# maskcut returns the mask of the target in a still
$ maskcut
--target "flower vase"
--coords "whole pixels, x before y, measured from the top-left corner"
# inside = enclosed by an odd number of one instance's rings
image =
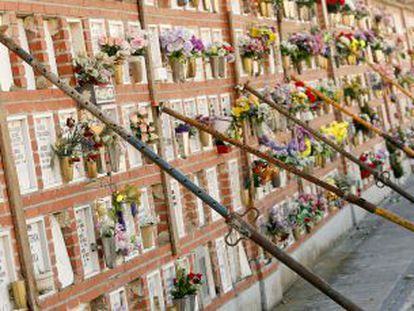
[[[117,254],[116,253],[116,245],[115,238],[113,237],[102,237],[102,240],[103,250],[106,266],[111,269],[115,267],[116,265]]]
[[[273,171],[271,178],[271,182],[273,187],[278,188],[281,186],[281,180],[280,171],[276,169],[276,170]]]
[[[98,148],[99,158],[98,156],[97,163],[97,169],[99,174],[104,174],[106,171],[106,166],[105,151],[105,147],[101,146],[103,147]]]
[[[353,66],[351,65],[356,65],[357,61],[356,56],[354,55],[350,55],[347,57],[348,65]]]
[[[288,56],[282,56],[282,64],[283,68],[287,69],[285,70],[289,69],[290,65],[290,57]]]
[[[268,17],[267,4],[265,1],[261,1],[260,4],[260,12],[261,16],[266,17]]]
[[[226,66],[227,62],[225,57],[223,56],[219,56],[218,67],[219,77],[221,78],[225,78],[226,76]]]
[[[242,57],[242,61],[243,67],[244,72],[248,75],[251,76],[253,75],[253,59],[249,57]]]
[[[132,77],[132,81],[135,83],[142,83],[144,74],[143,73],[142,58],[144,57],[140,56],[132,56],[130,59],[129,65],[130,71]]]
[[[19,309],[27,309],[27,294],[24,280],[19,280],[11,283],[11,287],[13,295],[13,299],[16,307]]]
[[[350,16],[349,14],[349,26],[352,27],[355,25],[355,15],[351,14]]]
[[[186,310],[196,310],[196,297],[198,296],[194,295],[189,295],[187,298],[187,305],[188,309]]]
[[[331,25],[332,26],[336,26],[337,22],[336,24],[337,17],[336,19],[336,13],[331,13],[329,14],[329,18]]]
[[[296,226],[293,230],[293,235],[296,241],[300,240],[302,235],[303,235],[303,230],[301,226]]]
[[[191,57],[188,59],[187,66],[187,78],[191,79],[196,77],[197,72],[197,68],[196,59],[195,57]]]
[[[211,135],[206,132],[202,131],[199,131],[200,141],[203,147],[207,147],[210,146],[211,142]]]
[[[307,8],[304,6],[299,6],[298,9],[298,14],[299,20],[304,21],[308,20],[308,14],[307,14],[308,12]]]
[[[172,72],[173,81],[176,83],[185,82],[186,68],[186,62],[176,58],[172,58],[171,60],[170,58],[170,64]]]
[[[190,147],[189,140],[189,132],[184,132],[182,133],[175,134],[177,135],[177,139],[181,156],[183,157],[187,157],[189,155],[190,151],[189,145]]]
[[[267,15],[268,13],[267,17],[269,17],[269,18],[273,16],[274,16],[274,11],[273,4],[270,2],[266,2],[267,8]]]
[[[349,96],[345,96],[345,102],[346,106],[352,106],[352,98]]]
[[[251,202],[249,189],[244,188],[242,189],[241,190],[241,198],[244,205],[245,206],[247,207],[251,205],[250,204]]]
[[[303,71],[303,61],[298,61],[297,63],[296,61],[295,67],[298,74],[301,75]]]
[[[209,60],[210,60],[211,71],[213,79],[214,78],[219,78],[219,56],[211,56]]]
[[[211,7],[210,0],[203,0],[203,4],[204,10],[209,11],[210,11]]]
[[[70,158],[69,156],[66,157],[61,157],[59,158],[61,173],[63,181],[67,183],[72,181],[74,176],[74,167],[71,156]]]
[[[89,160],[86,161],[86,173],[88,178],[91,179],[96,179],[98,175],[97,162],[89,159]]]
[[[342,23],[347,26],[350,26],[350,15],[346,14],[342,16]]]
[[[110,162],[112,172],[118,172],[120,171],[121,155],[122,154],[121,151],[116,148],[112,147],[108,149],[108,151]]]
[[[365,30],[366,26],[366,19],[365,17],[363,18],[358,20],[358,28]]]
[[[378,98],[382,98],[383,96],[383,91],[381,90],[374,90],[375,96]]]
[[[188,311],[186,310],[187,304],[187,300],[185,296],[184,298],[176,299],[173,300],[173,303],[176,311]]]
[[[122,85],[124,81],[123,66],[122,64],[115,64],[114,69],[115,69],[114,74],[115,83],[118,85]]]
[[[327,70],[328,68],[328,59],[326,57],[319,55],[318,55],[317,59],[319,67],[322,69]]]
[[[374,58],[375,62],[380,63],[383,61],[384,57],[383,52],[380,50],[375,50],[374,53]]]
[[[154,232],[154,225],[148,225],[146,226],[142,226],[140,227],[141,231],[142,243],[144,249],[148,249],[151,248],[155,245]]]
[[[200,7],[199,6],[200,0],[191,0],[192,6],[196,8]]]

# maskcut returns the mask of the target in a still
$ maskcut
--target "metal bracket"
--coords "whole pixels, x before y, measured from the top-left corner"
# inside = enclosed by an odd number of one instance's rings
[[[226,222],[229,226],[230,227],[228,232],[225,237],[225,242],[228,246],[233,247],[237,246],[241,241],[249,239],[251,235],[250,231],[240,222],[241,218],[247,215],[251,212],[254,212],[256,215],[254,219],[254,221],[256,221],[260,215],[260,211],[256,208],[253,207],[248,209],[245,212],[241,214],[235,213],[230,214],[226,221]],[[241,237],[239,238],[234,242],[231,240],[233,235],[234,231],[241,233]]]
[[[386,180],[389,181],[391,180],[391,175],[389,171],[384,171],[379,174],[379,175],[381,178]],[[382,181],[377,178],[376,179],[376,186],[381,189],[382,189],[386,186],[385,185]]]

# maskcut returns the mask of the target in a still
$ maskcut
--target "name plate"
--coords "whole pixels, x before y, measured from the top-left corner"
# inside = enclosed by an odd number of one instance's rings
[[[101,105],[103,104],[112,103],[116,101],[115,87],[113,85],[109,84],[105,86],[93,86],[93,100],[96,105]]]

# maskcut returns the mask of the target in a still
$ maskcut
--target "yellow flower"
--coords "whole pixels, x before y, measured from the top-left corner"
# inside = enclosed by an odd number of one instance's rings
[[[309,138],[305,138],[304,140],[305,146],[306,144],[306,149],[302,152],[301,153],[301,157],[305,158],[311,155],[312,150],[312,146],[311,141]]]
[[[240,107],[233,107],[232,109],[232,113],[234,117],[239,118],[242,112],[242,108]]]
[[[119,203],[123,202],[125,198],[125,195],[121,194],[118,194],[116,197],[116,202]]]
[[[343,142],[347,137],[349,124],[346,122],[339,122],[333,121],[330,125],[321,127],[320,131],[324,134],[335,137],[336,140],[339,144]]]
[[[262,33],[261,29],[254,27],[252,27],[250,31],[250,36],[256,38],[262,35],[260,34]]]

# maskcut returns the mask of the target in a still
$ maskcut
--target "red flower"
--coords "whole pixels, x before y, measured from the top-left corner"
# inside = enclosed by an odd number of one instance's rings
[[[311,90],[307,89],[306,92],[306,94],[310,102],[312,103],[316,102],[317,98],[316,97]]]
[[[300,81],[296,81],[298,82],[295,82],[295,86],[298,87],[305,87],[305,86],[304,82]]]

